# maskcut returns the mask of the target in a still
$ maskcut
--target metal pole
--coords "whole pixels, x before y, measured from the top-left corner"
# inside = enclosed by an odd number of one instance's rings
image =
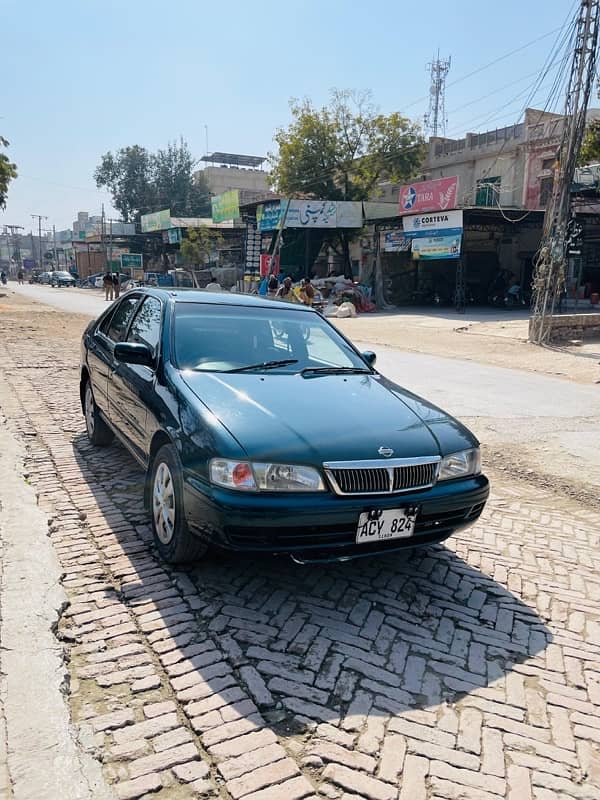
[[[112,265],[113,257],[112,259],[113,248],[112,225],[113,220],[110,217],[109,222],[109,261],[111,271],[112,269]]]
[[[56,235],[55,226],[54,224],[52,228],[53,238],[53,250],[55,269],[57,265],[59,268],[61,264],[58,264],[58,256],[56,244]]]

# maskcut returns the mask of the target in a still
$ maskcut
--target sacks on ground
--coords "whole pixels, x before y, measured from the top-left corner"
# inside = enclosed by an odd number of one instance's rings
[[[337,317],[340,318],[356,317],[357,315],[356,309],[353,303],[349,302],[343,302],[339,307],[337,311]]]

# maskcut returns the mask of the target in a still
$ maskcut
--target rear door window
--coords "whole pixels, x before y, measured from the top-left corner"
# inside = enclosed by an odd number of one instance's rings
[[[140,299],[140,296],[126,296],[119,304],[110,318],[107,322],[106,329],[103,325],[101,331],[110,339],[115,342],[119,342],[124,340],[128,325],[134,313]]]
[[[144,344],[151,348],[153,355],[156,356],[160,338],[162,305],[159,300],[153,297],[148,297],[142,304],[135,316],[128,333],[127,338],[127,342],[139,343]]]

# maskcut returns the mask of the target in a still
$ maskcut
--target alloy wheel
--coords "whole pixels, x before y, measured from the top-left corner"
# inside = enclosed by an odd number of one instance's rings
[[[93,395],[89,381],[87,382],[85,393],[85,416],[87,432],[89,437],[93,437],[95,428],[95,412]]]
[[[154,480],[152,501],[153,507],[153,515],[156,533],[159,539],[163,544],[168,545],[173,538],[175,526],[175,490],[173,482],[173,478],[168,465],[163,461],[157,467]]]

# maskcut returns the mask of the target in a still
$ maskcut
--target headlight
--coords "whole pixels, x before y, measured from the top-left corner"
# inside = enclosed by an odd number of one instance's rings
[[[445,457],[441,461],[438,480],[446,480],[474,475],[478,475],[481,471],[481,459],[479,447],[467,450],[458,452]]]
[[[286,492],[305,491],[324,491],[325,487],[318,471],[312,467],[306,466],[268,463],[243,462],[221,459],[214,459],[210,462],[209,469],[211,482],[217,485],[232,489],[246,491],[282,491]]]

